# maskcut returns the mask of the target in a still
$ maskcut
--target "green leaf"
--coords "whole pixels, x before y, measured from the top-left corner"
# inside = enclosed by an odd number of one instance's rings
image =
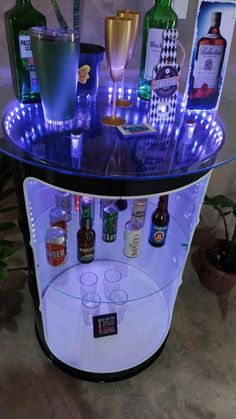
[[[15,224],[11,222],[8,222],[4,223],[0,223],[0,232],[5,231],[7,231],[15,227]]]
[[[0,201],[3,201],[4,200],[13,193],[15,192],[15,188],[11,187],[13,188],[6,189],[8,190],[2,191],[0,193]]]
[[[80,25],[80,0],[74,0],[73,3],[73,29],[79,31]]]
[[[0,268],[5,268],[3,269],[7,268],[7,264],[1,260],[0,261]]]
[[[51,0],[51,3],[53,7],[57,20],[61,28],[66,29],[68,29],[68,26],[60,10],[56,0]]]
[[[0,266],[0,288],[1,288],[3,283],[6,278],[7,274],[7,272],[6,268],[4,268]]]
[[[232,200],[223,195],[218,195],[211,198],[210,197],[206,195],[204,200],[204,204],[207,205],[215,207],[218,206],[222,208],[229,208],[236,209],[236,203]]]
[[[0,240],[0,245],[12,247],[14,247],[14,243],[12,241],[6,240]]]
[[[10,211],[20,208],[17,206],[14,206],[5,208],[0,207],[0,213],[8,213],[6,212]]]
[[[13,254],[14,252],[14,251],[13,247],[9,246],[6,246],[0,245],[0,260],[3,260],[7,258]]]

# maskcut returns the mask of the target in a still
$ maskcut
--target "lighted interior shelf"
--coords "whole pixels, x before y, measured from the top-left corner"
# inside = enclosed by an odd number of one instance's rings
[[[45,245],[45,236],[46,232],[49,227],[49,214],[50,210],[53,206],[48,195],[46,202],[46,209],[41,212],[38,204],[37,211],[39,212],[36,219],[32,222],[32,233],[33,239],[31,243],[35,254],[38,286],[42,296],[49,286],[66,295],[72,298],[81,299],[79,283],[79,277],[84,271],[91,272],[96,272],[99,263],[110,264],[120,263],[122,267],[123,275],[127,279],[127,283],[131,283],[129,294],[129,301],[147,297],[152,294],[157,293],[177,279],[181,273],[183,262],[186,258],[188,250],[188,241],[180,224],[172,217],[170,221],[166,245],[161,248],[153,248],[148,242],[148,237],[150,228],[151,216],[156,207],[158,197],[148,201],[146,219],[142,234],[142,242],[139,256],[135,258],[130,258],[124,255],[124,231],[125,223],[131,218],[131,209],[132,201],[129,200],[127,210],[119,212],[118,221],[117,238],[115,242],[111,243],[107,243],[102,240],[102,222],[99,215],[99,200],[96,200],[95,209],[94,229],[96,233],[95,250],[95,261],[86,265],[78,263],[77,252],[77,240],[76,236],[79,228],[79,213],[74,210],[72,220],[68,223],[67,246],[67,256],[63,265],[56,267],[51,266],[47,261]],[[132,267],[139,272],[138,277],[142,276],[146,278],[141,287],[138,279],[136,282],[134,271],[132,271],[132,280],[130,277],[130,270]],[[104,269],[100,268],[99,282],[103,282],[104,273]],[[172,197],[171,202],[174,201],[174,197]],[[63,283],[63,287],[59,284]],[[63,278],[62,282],[59,281]]]
[[[81,273],[84,267],[80,271],[81,265],[70,269],[71,275],[67,273],[61,274],[47,289],[43,298],[41,307],[45,332],[45,339],[50,350],[60,361],[80,370],[96,373],[108,373],[122,371],[134,367],[143,362],[155,353],[164,341],[168,333],[171,313],[163,293],[159,292],[144,299],[138,299],[128,302],[124,318],[118,325],[118,334],[97,339],[93,338],[93,328],[85,325],[82,312],[82,303],[80,299],[69,297],[77,294],[78,282],[75,273]],[[123,287],[135,297],[135,288],[144,288],[143,294],[149,288],[150,292],[154,291],[156,286],[147,275],[135,268],[124,264],[110,261],[95,261],[93,267],[98,275],[102,275],[107,268],[117,266],[125,277],[128,267],[129,273],[129,279]],[[109,304],[101,303],[100,314],[110,313]],[[175,286],[177,290],[181,281],[176,281]],[[102,294],[101,282],[97,290]]]

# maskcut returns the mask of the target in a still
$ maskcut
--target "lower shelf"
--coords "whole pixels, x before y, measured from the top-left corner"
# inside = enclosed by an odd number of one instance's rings
[[[105,270],[114,268],[119,269],[122,274],[123,280],[122,287],[129,296],[124,317],[118,325],[118,331],[116,335],[94,338],[92,327],[85,325],[82,310],[82,304],[80,296],[79,277],[86,270],[91,268],[84,265],[78,265],[61,273],[50,285],[44,294],[40,308],[42,313],[44,332],[46,343],[49,349],[60,361],[69,366],[88,373],[101,374],[118,373],[135,367],[145,362],[157,352],[165,340],[169,330],[171,314],[166,300],[161,290],[158,290],[156,283],[142,271],[123,263],[110,261],[95,261],[92,266],[99,278],[103,278]],[[106,301],[103,292],[103,283],[101,279],[98,283],[97,292],[101,294],[102,298],[100,309],[100,314],[109,313],[109,305]],[[145,298],[135,299],[135,281],[138,285],[139,290],[138,295],[140,295],[140,286],[144,291]],[[175,281],[173,287],[177,289],[180,281]]]

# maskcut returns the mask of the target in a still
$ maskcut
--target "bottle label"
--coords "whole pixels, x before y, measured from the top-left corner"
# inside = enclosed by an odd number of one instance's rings
[[[217,81],[223,54],[225,49],[224,45],[201,45],[199,48],[198,58],[195,64],[194,73],[194,83],[193,87],[196,89],[198,88],[202,88],[203,85],[207,85],[207,87],[213,89],[217,87]]]
[[[150,242],[152,242],[155,246],[155,244],[162,245],[165,243],[168,229],[168,226],[162,226],[164,227],[158,226],[156,226],[156,225],[152,223],[150,234]]]
[[[179,76],[178,69],[176,68],[172,65],[165,65],[165,66],[158,69],[155,75],[155,77],[152,81],[152,89],[160,99],[168,99],[172,97],[176,92],[178,90],[179,84]]]
[[[29,35],[25,35],[19,34],[18,36],[19,40],[20,54],[21,59],[30,58],[32,58],[32,51],[31,47],[30,36]]]
[[[145,69],[144,76],[146,80],[152,80],[152,76],[154,67],[159,63],[162,49],[163,36],[163,31],[162,29],[150,28],[148,32],[148,39],[147,43],[146,56]]]
[[[25,69],[25,70],[29,72],[30,86],[30,90],[35,93],[39,93],[39,86],[36,74],[36,71],[32,55],[32,51],[31,46],[30,37],[28,34],[24,34],[20,33],[18,36],[19,42],[20,57],[22,61],[22,64]]]
[[[93,260],[95,255],[95,246],[90,246],[92,247],[79,247],[79,259],[81,263],[84,263],[89,262]]]

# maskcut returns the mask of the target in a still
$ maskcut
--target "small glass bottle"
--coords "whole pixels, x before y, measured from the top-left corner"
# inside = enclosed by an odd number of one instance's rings
[[[155,0],[154,6],[145,14],[143,28],[143,33],[142,48],[141,59],[140,76],[138,94],[142,99],[150,100],[151,96],[151,85],[153,69],[159,62],[162,49],[162,34],[164,29],[176,29],[178,22],[178,18],[171,6],[172,0]]]
[[[31,5],[31,0],[16,0],[15,6],[6,12],[4,16],[10,63],[11,69],[12,81],[15,94],[18,100],[23,103],[32,103],[40,101],[39,87],[32,55],[29,32],[29,28],[33,26],[46,26],[46,18]]]
[[[154,247],[161,247],[165,245],[166,240],[169,222],[168,201],[168,195],[165,195],[160,197],[158,204],[158,206],[152,215],[152,221],[149,238],[149,243]]]
[[[81,205],[81,219],[80,223],[81,227],[78,231],[77,235],[77,239],[78,259],[81,263],[89,263],[93,261],[95,256],[95,240],[96,236],[95,232],[92,228],[92,220],[91,205]]]

